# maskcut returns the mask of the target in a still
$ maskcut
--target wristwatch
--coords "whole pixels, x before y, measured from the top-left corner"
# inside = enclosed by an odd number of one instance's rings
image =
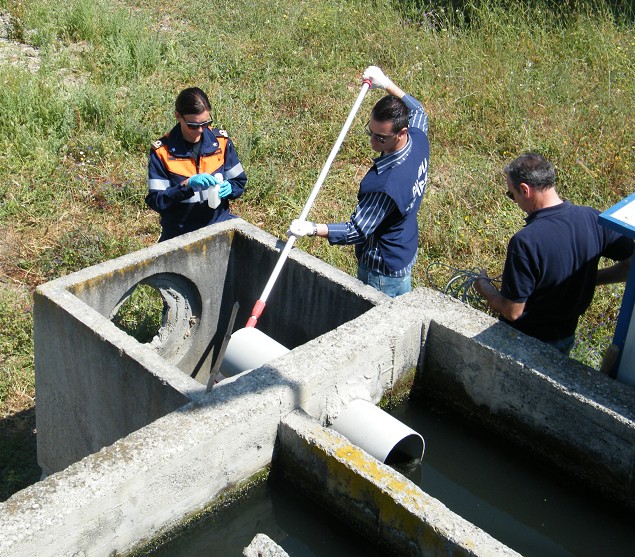
[[[316,222],[313,222],[312,225],[313,225],[313,229],[311,235],[312,236],[316,236],[318,231],[318,226]]]

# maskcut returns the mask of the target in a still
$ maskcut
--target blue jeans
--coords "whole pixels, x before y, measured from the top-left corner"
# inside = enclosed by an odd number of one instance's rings
[[[358,264],[357,278],[363,282],[373,287],[391,297],[395,297],[411,291],[411,275],[410,271],[405,277],[389,277],[372,270],[364,264]]]
[[[570,353],[573,347],[575,339],[575,335],[570,335],[572,336],[566,338],[554,341],[546,341],[546,343],[554,347],[562,353],[568,356]]]

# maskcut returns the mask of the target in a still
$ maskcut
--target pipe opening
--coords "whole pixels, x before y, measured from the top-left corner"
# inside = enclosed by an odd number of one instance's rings
[[[412,434],[406,436],[398,442],[388,454],[385,459],[384,463],[388,465],[407,468],[416,466],[421,460],[424,450],[424,442],[421,436],[417,434]]]
[[[115,325],[141,343],[149,343],[158,333],[162,326],[163,320],[163,299],[159,291],[151,285],[139,283],[134,288],[116,308],[116,312],[111,319]]]
[[[333,422],[331,428],[384,464],[405,466],[414,468],[423,457],[425,444],[421,435],[370,402],[361,399],[357,399],[350,402]]]
[[[141,342],[150,345],[165,359],[174,364],[178,364],[187,353],[192,343],[201,318],[202,304],[200,293],[194,283],[186,277],[172,273],[159,273],[143,279],[123,294],[110,313],[110,318],[115,325]],[[134,328],[140,324],[150,324],[143,336],[139,336],[139,331]],[[131,316],[132,328],[125,329],[122,323]]]

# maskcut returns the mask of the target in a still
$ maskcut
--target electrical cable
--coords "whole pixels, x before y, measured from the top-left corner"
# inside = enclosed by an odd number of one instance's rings
[[[480,278],[480,272],[477,268],[470,270],[462,270],[440,262],[436,261],[431,263],[426,267],[425,272],[428,283],[430,287],[445,294],[458,299],[463,302],[477,309],[492,314],[486,301],[477,291],[474,287],[474,282]],[[432,277],[431,272],[433,267],[440,267],[450,272],[451,276],[444,286],[440,286]],[[500,283],[500,277],[495,278],[489,278],[490,283]]]

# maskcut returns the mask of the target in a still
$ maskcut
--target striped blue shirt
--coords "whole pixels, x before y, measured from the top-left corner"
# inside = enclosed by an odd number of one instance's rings
[[[328,240],[331,245],[357,245],[364,244],[359,251],[359,263],[367,266],[371,269],[387,276],[394,277],[406,276],[411,270],[416,260],[416,251],[413,258],[407,266],[398,270],[389,270],[384,263],[376,238],[373,234],[378,227],[393,211],[397,210],[397,206],[390,196],[383,192],[373,192],[359,196],[358,203],[348,222],[328,224]],[[388,154],[382,154],[373,161],[378,175],[389,169],[400,165],[406,161],[412,149],[412,140],[410,136],[405,146],[396,152]],[[410,95],[405,95],[402,99],[410,110],[409,119],[409,128],[417,128],[428,134],[428,116],[420,102]]]

